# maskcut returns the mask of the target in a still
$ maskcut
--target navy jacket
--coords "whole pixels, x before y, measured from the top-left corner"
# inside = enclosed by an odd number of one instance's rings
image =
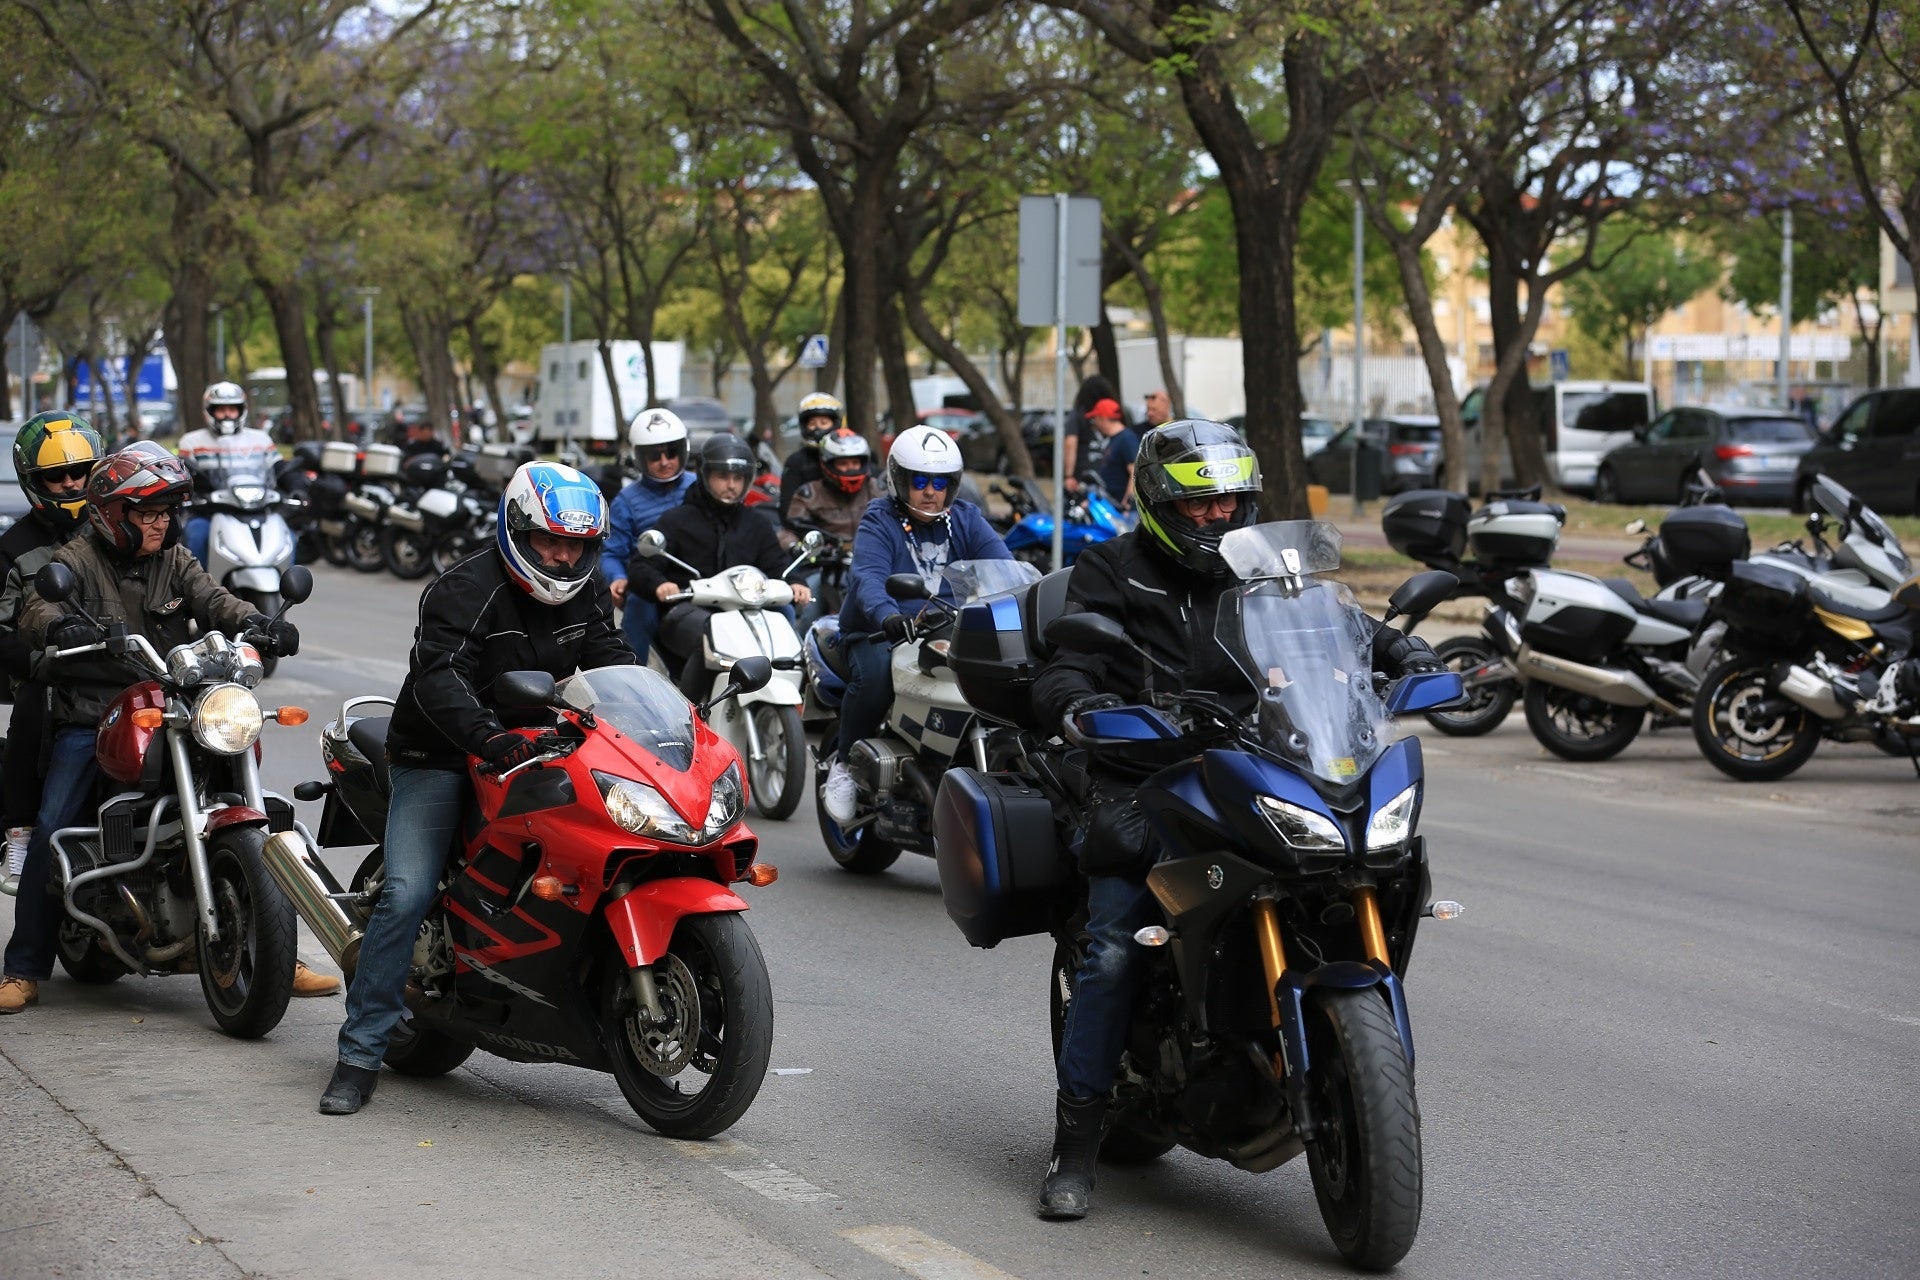
[[[910,536],[905,517],[892,498],[875,498],[869,505],[856,530],[846,592],[840,615],[842,634],[858,635],[876,632],[885,618],[902,610],[902,605],[886,595],[885,580],[895,573],[913,573],[931,577],[948,564],[962,560],[1012,559],[1009,549],[973,503],[956,498],[942,519],[931,523],[912,522]],[[909,601],[908,608],[917,611],[922,603]]]

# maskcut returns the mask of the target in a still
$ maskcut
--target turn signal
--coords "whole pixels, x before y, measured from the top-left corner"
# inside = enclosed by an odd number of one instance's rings
[[[164,723],[165,711],[159,708],[141,708],[133,711],[130,718],[135,727],[149,730],[158,728]]]
[[[1169,942],[1173,936],[1169,930],[1159,925],[1149,925],[1138,930],[1133,936],[1135,942],[1140,945],[1150,947],[1159,947]]]
[[[566,887],[558,877],[551,875],[539,875],[532,880],[529,888],[533,896],[550,901],[560,900],[565,894]]]
[[[757,887],[763,887],[776,881],[779,873],[777,867],[771,864],[753,863],[747,868],[746,877],[749,883]]]
[[[274,717],[282,726],[297,726],[306,723],[310,716],[306,709],[295,706],[282,706],[274,713]]]
[[[1450,900],[1438,900],[1431,904],[1424,914],[1438,921],[1452,920],[1460,917],[1465,911],[1464,905],[1456,901]]]

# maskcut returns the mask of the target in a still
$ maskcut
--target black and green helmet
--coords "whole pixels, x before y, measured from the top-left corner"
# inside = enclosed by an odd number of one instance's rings
[[[1205,420],[1183,420],[1156,427],[1143,437],[1135,460],[1134,485],[1143,530],[1165,552],[1185,568],[1215,577],[1229,571],[1219,554],[1220,540],[1229,531],[1256,523],[1258,516],[1257,498],[1261,485],[1259,465],[1249,445],[1230,426]],[[1179,500],[1245,493],[1232,515],[1201,526],[1181,512]]]

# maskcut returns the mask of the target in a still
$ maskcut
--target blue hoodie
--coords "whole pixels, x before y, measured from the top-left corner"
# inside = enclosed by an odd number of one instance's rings
[[[627,579],[626,566],[632,555],[638,536],[652,527],[662,514],[678,506],[697,478],[692,468],[687,468],[673,481],[662,482],[645,476],[624,487],[611,504],[609,533],[603,547],[601,566],[603,576],[608,583]]]
[[[900,510],[891,498],[875,498],[865,511],[856,531],[846,593],[840,615],[842,633],[850,636],[876,632],[886,617],[903,611],[901,605],[886,594],[886,578],[899,572],[928,576],[946,564],[966,560],[1011,560],[1009,549],[974,504],[956,498],[942,519],[929,523],[913,522],[911,539]],[[921,602],[908,602],[917,610]]]

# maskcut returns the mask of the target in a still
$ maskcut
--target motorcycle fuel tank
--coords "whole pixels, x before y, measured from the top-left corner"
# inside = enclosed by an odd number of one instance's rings
[[[97,759],[101,770],[116,781],[132,784],[140,781],[148,752],[159,726],[143,726],[135,722],[134,712],[145,710],[166,710],[166,694],[159,683],[147,681],[128,688],[112,701],[103,715],[99,726],[96,747]]]

